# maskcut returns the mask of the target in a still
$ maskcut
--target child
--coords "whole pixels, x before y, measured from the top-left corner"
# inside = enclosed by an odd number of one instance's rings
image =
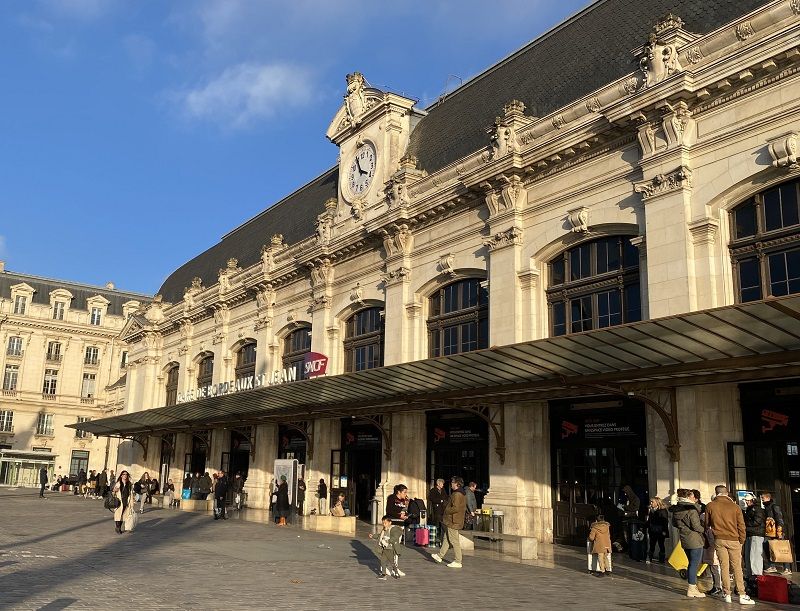
[[[400,540],[403,531],[401,526],[393,526],[391,519],[387,514],[382,519],[383,529],[378,533],[369,533],[369,539],[377,539],[381,551],[380,555],[381,565],[381,569],[377,579],[386,580],[388,575],[392,574],[393,577],[398,578],[404,574],[398,570],[397,563],[401,550]]]
[[[592,523],[589,535],[589,541],[593,543],[591,552],[596,558],[592,565],[597,567],[597,577],[603,577],[605,573],[611,571],[610,561],[611,549],[611,539],[610,524],[604,520],[604,515],[598,515],[596,521]]]

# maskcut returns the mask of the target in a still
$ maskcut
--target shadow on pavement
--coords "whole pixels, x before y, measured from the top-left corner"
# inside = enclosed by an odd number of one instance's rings
[[[354,557],[358,560],[359,565],[368,567],[371,570],[377,572],[381,562],[378,559],[374,550],[360,541],[356,540],[351,540],[350,542]]]
[[[41,607],[39,607],[37,611],[57,611],[62,610],[68,607],[74,603],[79,601],[77,599],[69,598],[60,598],[62,599],[57,599]]]

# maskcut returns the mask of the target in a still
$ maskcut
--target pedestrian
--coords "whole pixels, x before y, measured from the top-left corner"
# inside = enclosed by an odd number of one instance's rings
[[[704,526],[704,531],[707,543],[704,548],[702,562],[708,565],[712,580],[712,589],[705,593],[709,596],[718,596],[723,593],[721,581],[721,571],[719,558],[716,552],[715,545],[715,540],[713,531],[707,524],[706,514],[704,512],[701,516],[701,521]],[[712,495],[712,501],[716,498]]]
[[[392,520],[394,524],[405,525],[408,515],[408,506],[409,502],[408,495],[408,488],[403,484],[394,485],[393,493],[387,497],[386,506],[386,513]]]
[[[606,522],[604,517],[601,513],[591,525],[588,539],[592,544],[591,553],[597,557],[596,561],[592,565],[597,567],[597,577],[603,577],[606,572],[611,572],[611,567],[609,562],[609,558],[612,551],[610,524]]]
[[[139,513],[144,513],[144,506],[146,501],[150,483],[150,477],[148,472],[145,472],[141,477],[134,485],[134,493],[138,495],[137,499],[140,503]]]
[[[85,494],[87,487],[87,475],[85,469],[80,469],[78,474],[77,481],[76,486],[77,484],[77,494]]]
[[[172,508],[174,503],[176,503],[175,497],[176,493],[175,487],[172,479],[170,478],[164,486],[163,491],[164,500],[167,504],[167,508]]]
[[[198,492],[200,500],[206,500],[212,491],[212,480],[208,472],[205,472],[204,475],[199,478],[198,487]]]
[[[305,493],[306,495],[307,486],[303,478],[299,477],[297,484],[297,503],[298,515],[303,515],[304,509]]]
[[[241,510],[243,502],[244,479],[242,477],[240,472],[237,472],[231,485],[233,489],[235,507],[237,510]]]
[[[782,509],[774,502],[771,491],[764,491],[759,495],[763,504],[765,517],[765,552],[767,560],[767,564],[766,573],[778,573],[778,567],[774,564],[770,558],[769,545],[769,540],[779,540],[784,538],[785,530],[785,524]],[[792,574],[792,563],[783,563],[783,575],[789,578]]]
[[[46,498],[44,492],[48,482],[48,470],[46,466],[42,466],[39,473],[40,488],[40,492],[39,497],[42,498]]]
[[[226,499],[229,486],[228,479],[224,471],[220,471],[217,475],[216,482],[214,488],[214,497],[215,501],[214,514],[214,519],[227,519],[226,510]]]
[[[134,508],[133,487],[131,482],[129,473],[124,470],[120,473],[119,478],[114,487],[112,492],[120,502],[119,506],[114,510],[114,517],[117,534],[121,534],[125,531],[124,524],[131,524],[134,519]]]
[[[201,477],[199,472],[195,472],[191,479],[190,484],[191,496],[190,494],[191,499],[196,500],[200,500],[201,496],[199,490]]]
[[[399,569],[397,565],[402,549],[400,542],[403,531],[401,527],[393,525],[391,517],[385,514],[382,519],[382,530],[378,533],[371,533],[368,535],[370,539],[377,539],[380,550],[380,561],[381,565],[378,579],[385,581],[390,574],[396,579],[404,575]]]
[[[747,578],[763,575],[763,557],[765,534],[765,513],[754,495],[749,493],[744,496],[745,506],[743,515],[746,533],[746,538],[744,546],[744,573]]]
[[[324,479],[320,478],[317,490],[318,503],[319,515],[326,515],[327,511],[327,505],[328,489]]]
[[[466,501],[463,489],[463,478],[455,476],[451,478],[451,493],[443,514],[442,522],[445,529],[442,545],[439,552],[432,555],[432,559],[438,563],[442,562],[451,545],[454,551],[455,559],[446,566],[453,568],[462,568],[462,551],[460,546],[459,531],[463,528],[466,509]]]
[[[472,530],[475,524],[477,508],[477,502],[475,494],[475,490],[477,489],[477,482],[471,481],[465,489],[466,508],[465,519],[465,529]]]
[[[445,483],[444,479],[439,478],[435,481],[435,485],[428,491],[428,510],[429,512],[428,523],[435,525],[440,538],[443,533],[442,519],[445,507],[448,501],[448,495],[444,488]]]
[[[740,604],[745,605],[756,604],[746,593],[742,568],[742,546],[746,539],[746,535],[743,514],[737,503],[729,497],[727,487],[719,484],[715,489],[716,498],[706,506],[706,524],[713,530],[715,545],[715,550],[719,558],[724,598],[725,602],[731,603],[730,569],[732,568]]]
[[[147,492],[147,501],[146,499],[147,504],[152,504],[152,496],[159,494],[160,490],[160,484],[157,478],[153,477],[150,481]]]
[[[345,493],[340,491],[338,498],[336,502],[331,508],[331,515],[335,517],[344,517],[350,515],[350,510],[347,502],[345,499]]]
[[[704,529],[700,519],[700,511],[692,491],[688,489],[677,489],[677,503],[669,509],[672,519],[672,525],[678,530],[681,545],[686,553],[689,561],[687,570],[688,582],[687,597],[696,598],[702,598],[706,596],[697,587],[697,575],[702,557],[705,540],[703,535]]]
[[[281,526],[286,526],[290,510],[290,504],[289,500],[287,479],[285,475],[280,475],[280,483],[277,488],[276,509],[276,516],[279,520],[277,525]]]
[[[189,496],[191,496],[192,482],[192,475],[190,472],[186,472],[182,484],[182,490],[189,490]],[[182,493],[182,499],[183,497],[183,491]]]
[[[625,485],[622,489],[625,499],[625,503],[618,506],[622,514],[622,539],[625,548],[631,545],[629,540],[631,528],[631,523],[637,520],[641,503],[640,499],[633,490],[630,485]],[[618,551],[622,551],[622,545],[618,543]]]
[[[696,499],[696,503],[699,507],[700,514],[703,515],[705,512],[706,504],[701,501],[701,495],[700,491],[696,489],[692,489],[691,491]]]
[[[98,475],[97,494],[100,498],[104,498],[108,492],[109,481],[108,476],[108,469],[104,468],[102,472]]]
[[[665,549],[665,540],[669,533],[669,518],[666,504],[661,498],[656,496],[650,499],[648,514],[646,523],[649,537],[649,553],[647,562],[650,563],[654,561],[655,549],[657,545],[659,549],[658,563],[664,563],[666,558]]]

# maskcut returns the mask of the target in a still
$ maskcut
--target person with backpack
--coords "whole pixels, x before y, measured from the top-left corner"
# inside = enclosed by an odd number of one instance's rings
[[[764,571],[766,573],[779,573],[778,565],[770,560],[769,544],[769,540],[779,540],[784,538],[784,532],[785,524],[782,509],[774,502],[771,492],[765,491],[760,494],[761,501],[764,507],[765,523],[765,540],[764,544],[767,567]],[[792,574],[792,563],[782,563],[783,567],[783,575],[789,578]]]
[[[694,598],[702,598],[706,595],[698,590],[697,583],[697,574],[702,557],[705,540],[703,535],[704,528],[700,520],[700,511],[692,491],[687,489],[677,489],[678,502],[668,509],[672,516],[672,525],[678,530],[681,545],[686,553],[689,563],[687,570],[688,582],[687,597]]]
[[[444,557],[452,545],[455,556],[454,561],[446,565],[450,568],[462,568],[462,551],[460,545],[460,530],[463,529],[466,509],[466,498],[463,490],[464,482],[461,477],[455,476],[451,478],[451,492],[448,503],[445,508],[442,520],[445,531],[443,535],[443,541],[439,552],[432,554],[431,558],[437,563],[442,563]]]

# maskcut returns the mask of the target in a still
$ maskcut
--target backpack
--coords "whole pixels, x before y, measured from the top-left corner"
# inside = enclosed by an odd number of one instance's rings
[[[142,492],[142,486],[141,482],[138,481],[134,483],[133,489],[134,493],[139,494],[143,493]]]
[[[769,538],[777,538],[777,528],[775,520],[773,517],[767,517],[765,523],[765,536]]]

